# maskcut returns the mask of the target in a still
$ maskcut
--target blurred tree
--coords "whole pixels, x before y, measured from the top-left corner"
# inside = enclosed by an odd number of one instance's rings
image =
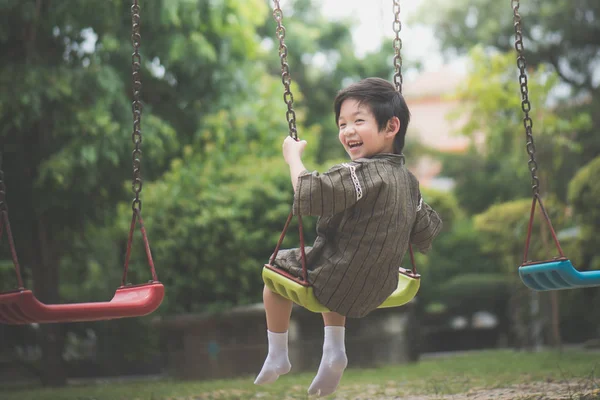
[[[462,105],[455,111],[455,116],[468,114],[468,122],[461,129],[461,133],[471,138],[473,143],[467,154],[458,156],[453,155],[445,156],[444,173],[455,179],[456,185],[454,190],[461,206],[468,214],[497,212],[499,226],[489,221],[482,223],[482,217],[475,218],[475,233],[465,225],[461,235],[457,235],[469,249],[470,261],[474,261],[482,273],[499,272],[512,264],[508,274],[513,275],[520,260],[514,258],[518,248],[522,247],[524,235],[516,236],[510,221],[512,217],[517,218],[512,222],[527,224],[527,209],[521,216],[510,211],[511,201],[527,196],[529,189],[525,182],[529,182],[531,178],[527,167],[528,156],[524,149],[522,114],[517,81],[511,73],[515,55],[498,53],[475,46],[470,53],[471,69],[465,81],[454,96]],[[540,68],[536,71],[529,71],[529,99],[533,105],[534,135],[536,139],[536,157],[539,166],[538,175],[541,179],[543,193],[556,193],[562,201],[566,201],[565,182],[562,178],[570,174],[579,162],[575,156],[582,151],[576,140],[577,133],[590,127],[591,119],[588,113],[571,111],[568,119],[551,101],[552,94],[558,83],[557,75]],[[510,308],[520,336],[530,328],[520,329],[529,324],[530,320],[515,317],[523,315],[523,306],[529,304],[529,300],[519,300]],[[454,269],[456,280],[465,272]],[[521,298],[518,290],[513,293],[514,299]],[[495,236],[489,236],[490,229],[495,232]],[[546,255],[551,250],[544,246]],[[526,200],[526,209],[532,203]],[[566,212],[562,206],[558,211]],[[520,186],[514,182],[524,182]]]
[[[119,73],[100,59],[86,44],[94,32],[100,35],[113,26],[113,17],[120,2],[98,2],[96,6],[81,7],[74,0],[51,4],[41,1],[6,1],[1,4],[2,25],[0,37],[0,84],[3,88],[0,98],[0,131],[8,191],[17,245],[26,274],[33,277],[33,289],[40,300],[49,303],[61,302],[59,264],[63,254],[69,250],[74,237],[82,233],[86,220],[101,222],[111,214],[110,204],[123,194],[122,183],[126,176],[128,156],[130,106],[126,95],[127,85],[119,77]],[[61,360],[64,338],[63,326],[53,324],[41,326],[43,384],[51,385],[65,384],[65,373]],[[155,134],[148,144],[165,144],[148,153],[157,157],[173,138],[173,131],[159,120],[151,117],[146,120],[147,130]],[[109,175],[116,179],[102,179]]]
[[[260,301],[262,292],[261,270],[274,248],[291,206],[293,192],[289,178],[289,169],[281,157],[281,144],[287,128],[285,117],[286,106],[280,99],[281,81],[274,77],[257,76],[251,80],[255,97],[235,104],[230,111],[223,110],[207,117],[201,135],[203,145],[186,145],[183,156],[173,160],[170,168],[160,182],[151,183],[147,188],[146,224],[153,241],[153,249],[156,259],[164,260],[167,266],[160,271],[161,281],[169,287],[169,294],[159,312],[168,314],[187,312],[214,311],[237,305]],[[313,161],[317,149],[314,145],[306,149],[304,160],[308,168],[319,168]],[[129,208],[127,204],[121,204],[120,232],[125,233]],[[138,261],[132,267],[132,273],[144,273],[143,255],[140,247]],[[295,229],[290,229],[286,245],[297,247],[299,242]],[[304,129],[304,138],[315,144],[317,134]],[[308,241],[313,234],[313,225],[307,220],[305,230]]]
[[[600,269],[600,257],[598,250],[600,243],[599,239],[600,221],[600,186],[596,178],[600,173],[600,157],[597,157],[578,171],[569,184],[569,201],[572,206],[573,215],[577,222],[581,232],[578,236],[578,245],[579,249],[577,258],[582,269]]]
[[[287,4],[282,4],[284,13],[283,23],[286,28],[285,42],[288,48],[288,57],[292,81],[297,83],[303,97],[300,104],[306,109],[306,127],[322,132],[319,138],[317,160],[320,163],[326,160],[346,156],[342,148],[337,145],[337,128],[333,113],[333,100],[338,91],[351,82],[370,76],[376,76],[391,80],[393,72],[393,51],[391,43],[378,51],[361,57],[357,55],[350,28],[358,22],[354,19],[336,21],[321,13],[317,0],[296,0]],[[261,32],[272,45],[268,67],[273,75],[281,75],[278,53],[279,42],[275,38],[275,23],[272,18],[262,27]],[[390,7],[390,36],[392,32],[393,13]]]
[[[531,199],[520,199],[495,205],[474,218],[475,227],[483,238],[483,249],[489,257],[497,258],[505,268],[505,272],[512,274],[522,262],[524,246],[531,205]],[[529,260],[543,260],[552,258],[556,253],[553,241],[544,240],[543,236],[549,237],[547,226],[539,211],[534,221]],[[562,228],[569,227],[570,222],[565,213],[566,206],[562,204],[555,198],[549,198],[543,202],[557,231]]]
[[[533,102],[534,133],[539,133],[538,125],[542,122],[537,114],[539,107],[545,107],[548,93],[555,101],[560,93],[565,93],[565,84],[570,91],[563,101],[552,105],[554,114],[559,115],[563,122],[556,125],[563,133],[569,132],[568,140],[577,147],[576,157],[568,152],[556,159],[563,167],[559,169],[553,168],[552,175],[553,179],[544,183],[545,189],[552,191],[565,200],[568,182],[577,169],[600,154],[600,142],[597,132],[600,127],[600,114],[596,112],[600,104],[600,80],[597,73],[600,65],[600,3],[594,0],[559,1],[547,2],[540,0],[521,2],[520,13],[522,18],[525,52],[528,65],[535,67],[544,66],[542,70],[556,75],[561,83],[540,98],[545,103]],[[431,26],[441,44],[443,51],[450,57],[470,52],[474,46],[480,46],[488,50],[493,49],[512,54],[513,61],[504,65],[506,74],[516,80],[517,71],[514,44],[513,11],[508,3],[489,0],[461,0],[452,2],[429,0],[423,6],[417,19]],[[511,91],[506,100],[512,104],[511,108],[517,111],[519,107],[513,102],[519,98]],[[566,129],[564,122],[573,120],[572,129]],[[530,94],[534,94],[540,88],[530,86]],[[433,13],[429,12],[433,6],[439,12]],[[497,171],[501,165],[491,165]],[[482,207],[477,207],[476,211],[483,211]],[[583,125],[581,118],[588,119]]]
[[[470,117],[459,132],[472,139],[471,148],[466,155],[446,156],[444,172],[456,180],[455,191],[461,205],[470,214],[481,212],[493,204],[525,196],[528,191],[526,183],[531,180],[527,164],[529,156],[526,152],[521,108],[517,81],[509,69],[513,62],[513,54],[486,53],[481,47],[476,47],[470,52],[471,69],[464,83],[453,96],[463,105],[454,112],[454,117],[466,114]],[[529,96],[533,109],[531,116],[534,122],[534,133],[536,148],[536,158],[540,168],[538,172],[544,191],[556,193],[565,201],[566,196],[564,183],[560,178],[573,169],[575,155],[582,151],[575,139],[577,131],[590,128],[591,122],[590,115],[584,112],[575,113],[569,118],[563,117],[550,102],[551,94],[558,82],[557,76],[543,69],[529,73]],[[520,181],[523,185],[514,185]]]
[[[523,136],[522,116],[516,81],[518,70],[515,62],[513,12],[508,3],[489,0],[462,0],[451,2],[439,0],[430,0],[423,5],[418,19],[432,27],[446,55],[452,57],[470,52],[473,60],[473,48],[482,48],[486,51],[475,50],[479,63],[468,76],[468,84],[458,97],[467,103],[471,119],[465,130],[477,135],[481,135],[485,142],[483,146],[471,149],[467,155],[447,156],[444,162],[444,173],[456,179],[457,185],[455,189],[460,204],[470,214],[491,212],[497,203],[508,202],[497,207],[511,207],[511,201],[526,196],[527,187],[514,184],[528,181],[527,156],[524,150],[524,139],[516,139]],[[521,2],[520,13],[522,17],[526,60],[529,66],[529,86],[540,179],[543,194],[551,193],[563,202],[567,202],[567,189],[570,179],[580,167],[596,157],[600,152],[600,143],[597,133],[600,122],[600,116],[596,111],[600,102],[600,82],[598,76],[600,37],[600,4],[594,0],[546,2],[539,0]],[[498,235],[491,246],[501,248],[512,241],[510,229],[506,236]],[[498,52],[512,54],[506,58],[494,56]],[[492,238],[483,233],[480,238],[485,243]],[[511,266],[520,262],[518,258],[512,261],[504,260]],[[500,227],[508,223],[500,216]],[[569,210],[560,206],[559,211],[566,214]],[[437,13],[429,12],[434,7]]]
[[[553,292],[539,293],[531,291],[522,284],[515,273],[518,266],[523,263],[523,253],[531,206],[531,199],[521,199],[495,205],[474,218],[475,226],[481,237],[483,244],[482,249],[488,257],[499,260],[513,283],[509,308],[516,345],[530,348],[541,343],[536,343],[536,340],[542,340],[542,333],[548,342],[558,346],[560,342],[557,293]],[[559,255],[550,236],[550,232],[538,206],[533,228],[527,261],[536,260],[547,260]],[[549,197],[544,202],[554,227],[557,231],[571,226],[566,207],[555,197]]]
[[[568,199],[572,207],[572,214],[577,223],[578,232],[569,253],[572,261],[579,270],[600,270],[600,255],[598,255],[600,222],[600,185],[597,179],[600,173],[600,155],[581,168],[570,182]],[[600,333],[600,313],[596,310],[590,310],[580,304],[596,304],[600,296],[600,291],[598,287],[581,289],[578,298],[572,295],[567,299],[575,304],[568,309],[573,311],[574,316],[590,326],[585,332],[593,330],[596,338]],[[573,316],[565,315],[563,317],[567,323],[573,321]],[[579,339],[590,339],[584,336]]]
[[[279,158],[281,141],[287,132],[276,48],[269,48],[264,37],[274,38],[274,23],[264,0],[159,0],[142,4],[142,96],[144,104],[143,129],[144,213],[160,276],[170,286],[164,310],[191,311],[253,301],[260,297],[260,268],[273,247],[289,209],[291,192],[286,169]],[[131,2],[122,0],[95,1],[65,0],[60,2],[8,0],[0,3],[0,133],[13,228],[25,275],[40,300],[47,302],[106,300],[119,282],[129,215],[131,163]],[[391,75],[391,67],[384,66],[387,51],[364,60],[356,58],[349,33],[349,22],[331,23],[311,11],[318,8],[309,0],[298,0],[298,13],[290,19],[289,39],[292,75],[301,135],[313,144],[307,150],[307,160],[329,158],[339,146],[320,145],[320,122],[334,126],[330,107],[336,91],[349,79],[372,75]],[[43,383],[49,385],[63,385],[66,377],[61,358],[67,325],[42,325]],[[133,249],[140,257],[132,260],[131,281],[148,279],[139,237]],[[139,328],[137,324],[125,324],[102,330],[107,333]],[[291,233],[290,246],[297,246]],[[332,134],[324,140],[338,140]]]
[[[520,13],[523,19],[523,31],[528,62],[532,65],[547,64],[565,81],[575,88],[596,95],[600,87],[596,74],[600,60],[599,56],[600,44],[600,4],[595,0],[555,1],[532,0],[521,2]],[[500,2],[492,0],[462,0],[450,2],[438,0],[430,0],[424,4],[419,19],[431,25],[442,46],[448,53],[469,51],[474,45],[490,46],[504,52],[514,49],[513,12],[508,2]],[[428,12],[433,8],[437,9],[436,13]]]
[[[91,257],[82,265],[72,262],[78,256],[63,257],[88,247],[93,238],[82,239],[85,233],[94,233],[94,226],[113,222],[116,201],[126,198],[123,182],[128,181],[131,169],[131,56],[131,28],[130,1],[95,1],[67,0],[57,3],[8,0],[0,4],[0,86],[0,131],[13,228],[26,276],[33,278],[33,288],[40,301],[58,303],[65,298],[85,293],[68,285],[60,286],[59,264],[69,268],[69,277],[90,278],[99,274],[98,266],[122,258],[104,254],[98,259]],[[240,98],[246,87],[244,76],[245,66],[258,56],[259,42],[255,27],[268,16],[262,0],[204,1],[165,1],[149,3],[142,11],[143,98],[147,107],[143,117],[145,177],[151,179],[161,174],[171,158],[177,155],[183,144],[193,142],[202,115]],[[65,384],[65,373],[61,358],[64,341],[64,325],[42,325],[42,381],[49,386]]]

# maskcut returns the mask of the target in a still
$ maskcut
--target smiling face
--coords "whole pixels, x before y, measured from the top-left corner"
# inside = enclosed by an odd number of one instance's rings
[[[338,122],[339,134],[339,139],[352,160],[369,157],[381,153],[394,153],[393,141],[397,128],[393,128],[394,123],[390,124],[380,131],[376,119],[368,105],[362,104],[354,99],[351,98],[344,100],[341,106]]]

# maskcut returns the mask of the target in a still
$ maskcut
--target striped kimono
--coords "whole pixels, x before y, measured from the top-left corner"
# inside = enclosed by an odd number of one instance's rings
[[[306,247],[308,279],[319,302],[331,310],[348,317],[363,317],[376,308],[397,288],[399,267],[410,243],[421,252],[427,252],[442,226],[442,220],[435,211],[422,200],[417,179],[404,165],[404,156],[386,153],[334,166],[324,174],[305,171],[299,176],[293,204],[294,215],[320,216],[317,222],[317,237],[312,247]],[[274,265],[297,276],[301,276],[300,249],[280,250],[275,260]]]

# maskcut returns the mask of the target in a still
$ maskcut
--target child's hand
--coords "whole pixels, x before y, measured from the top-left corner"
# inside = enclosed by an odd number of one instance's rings
[[[303,140],[299,141],[294,140],[291,136],[287,136],[283,143],[283,155],[286,162],[289,166],[293,162],[301,160],[301,156],[306,146],[307,142]]]

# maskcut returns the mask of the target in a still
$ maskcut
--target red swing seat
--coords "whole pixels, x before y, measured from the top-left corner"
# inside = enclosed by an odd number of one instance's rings
[[[31,290],[24,289],[0,294],[0,323],[13,324],[46,323],[94,321],[143,316],[151,313],[159,307],[164,297],[164,286],[159,282],[151,282],[146,284],[124,286],[117,289],[114,296],[110,301],[102,302],[59,304],[48,305],[41,302],[36,298]]]
[[[24,286],[10,225],[5,197],[6,189],[4,182],[4,174],[0,166],[0,239],[4,230],[6,230],[17,280],[18,289],[0,294],[0,323],[17,324],[74,322],[108,320],[120,318],[144,316],[154,311],[161,305],[165,292],[163,284],[158,281],[146,232],[141,215],[141,206],[140,193],[142,189],[141,164],[141,148],[142,138],[141,125],[142,105],[140,99],[141,82],[140,78],[141,60],[139,52],[140,42],[140,8],[137,0],[134,0],[131,8],[132,16],[132,36],[134,51],[132,58],[133,80],[133,102],[132,109],[134,121],[132,139],[135,146],[132,156],[133,162],[133,172],[132,189],[135,195],[132,204],[133,214],[129,234],[121,284],[110,301],[98,302],[62,304],[44,304],[37,299],[31,290],[27,290]],[[127,274],[134,232],[138,219],[152,278],[148,283],[135,285],[127,284]]]
[[[2,190],[0,189],[0,239],[4,230],[6,230],[15,268],[19,289],[12,291],[0,293],[0,323],[13,324],[77,322],[107,320],[120,318],[144,316],[153,312],[161,305],[165,292],[163,284],[158,280],[154,265],[146,232],[139,208],[134,208],[130,230],[122,280],[111,301],[99,302],[56,304],[45,304],[37,299],[32,291],[24,288],[9,221],[6,205],[2,197]],[[126,284],[128,268],[134,231],[138,218],[152,277],[148,283],[134,285]],[[0,188],[4,185],[0,178]]]

